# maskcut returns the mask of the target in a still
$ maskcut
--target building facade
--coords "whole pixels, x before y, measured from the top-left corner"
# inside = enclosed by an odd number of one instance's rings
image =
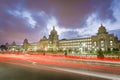
[[[119,42],[119,41],[117,37],[115,36],[113,35],[115,34],[108,34],[108,33],[103,25],[101,25],[98,30],[98,31],[97,35],[91,37],[92,42],[92,46],[93,50],[102,49],[100,50],[106,51],[110,49],[112,51],[114,49],[120,49],[119,45],[120,47]]]
[[[89,37],[87,38],[82,38],[74,39],[70,39],[64,40],[66,39],[62,40],[59,40],[59,50],[63,51],[66,50],[67,50],[72,53],[74,52],[78,53],[77,52],[81,53],[82,52],[90,51],[91,49],[91,38]]]
[[[55,27],[52,28],[54,29],[52,29],[48,38],[46,36],[42,36],[44,37],[38,42],[33,44],[35,45],[31,45],[34,43],[28,45],[28,41],[27,40],[25,41],[24,39],[23,47],[24,45],[24,49],[30,50],[31,49],[29,48],[38,50],[43,51],[63,51],[67,50],[71,52],[71,53],[73,52],[77,52],[82,53],[92,51],[96,51],[100,49],[104,51],[110,50],[112,51],[114,49],[119,49],[120,51],[120,42],[117,37],[118,36],[114,36],[114,34],[109,34],[106,29],[103,25],[101,25],[98,30],[98,33],[95,35],[90,37],[84,38],[69,39],[65,39],[59,40],[59,38],[56,29],[55,31]],[[36,47],[38,48],[35,48]]]
[[[39,44],[40,42],[40,46],[39,46],[41,51],[57,51],[58,49],[58,43],[59,41],[57,31],[56,32],[55,27],[53,27],[53,29],[50,33],[50,34],[48,38],[46,36],[42,36],[44,37],[40,40]]]

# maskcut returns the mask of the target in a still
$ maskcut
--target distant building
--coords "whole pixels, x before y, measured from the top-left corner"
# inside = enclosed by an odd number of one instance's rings
[[[12,51],[16,51],[21,50],[22,46],[21,45],[17,45],[15,41],[13,41],[12,44],[10,44],[6,43],[5,45],[8,49],[8,50]]]
[[[108,33],[103,25],[102,24],[99,28],[98,32],[96,36],[92,36],[91,38],[92,42],[92,46],[94,50],[99,49],[104,50],[102,51],[107,51],[109,48],[111,50],[116,49],[120,49],[119,41],[118,40],[117,36],[114,36],[114,34],[108,34]]]
[[[27,39],[24,39],[23,46],[24,50],[28,50],[28,48],[30,44],[29,44]]]
[[[58,44],[59,46],[58,42],[59,42],[57,31],[56,32],[55,27],[53,27],[53,29],[50,33],[49,38],[45,38],[47,37],[45,35],[40,41],[40,49],[46,51],[54,51],[58,50]]]
[[[67,50],[73,52],[71,51],[81,52],[94,51],[92,50],[96,51],[100,49],[104,51],[116,49],[119,49],[120,51],[120,42],[117,37],[118,36],[114,36],[114,34],[109,34],[106,30],[106,28],[102,25],[101,25],[98,30],[98,33],[94,36],[89,37],[85,38],[68,39],[65,39],[59,40],[57,32],[55,29],[55,27],[53,27],[53,31],[52,29],[48,38],[45,36],[43,36],[43,37],[40,41],[36,43],[30,43],[29,45],[27,40],[24,40],[24,41],[23,45],[24,49],[38,51],[36,50],[45,51],[63,51]]]
[[[72,51],[81,52],[90,51],[91,49],[91,38],[89,37],[87,38],[83,38],[71,39],[63,40],[59,40],[59,49],[62,51],[67,50]]]

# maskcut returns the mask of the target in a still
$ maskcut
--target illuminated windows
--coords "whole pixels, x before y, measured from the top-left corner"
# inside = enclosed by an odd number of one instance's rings
[[[96,46],[96,40],[94,43],[94,46]]]
[[[101,47],[104,47],[104,41],[102,40],[99,42],[101,43]]]
[[[113,46],[113,42],[114,41],[110,40],[110,46]]]

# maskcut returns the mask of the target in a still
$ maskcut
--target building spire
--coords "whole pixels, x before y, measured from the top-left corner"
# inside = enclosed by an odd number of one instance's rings
[[[101,24],[100,28],[99,26],[98,34],[104,34],[102,33],[107,34],[106,28]]]
[[[55,26],[53,26],[53,30],[55,30]]]

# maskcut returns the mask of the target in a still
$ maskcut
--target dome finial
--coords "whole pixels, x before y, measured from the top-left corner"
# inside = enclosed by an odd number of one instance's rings
[[[103,26],[102,22],[101,25],[102,26]]]
[[[53,30],[55,30],[55,26],[53,26]]]

